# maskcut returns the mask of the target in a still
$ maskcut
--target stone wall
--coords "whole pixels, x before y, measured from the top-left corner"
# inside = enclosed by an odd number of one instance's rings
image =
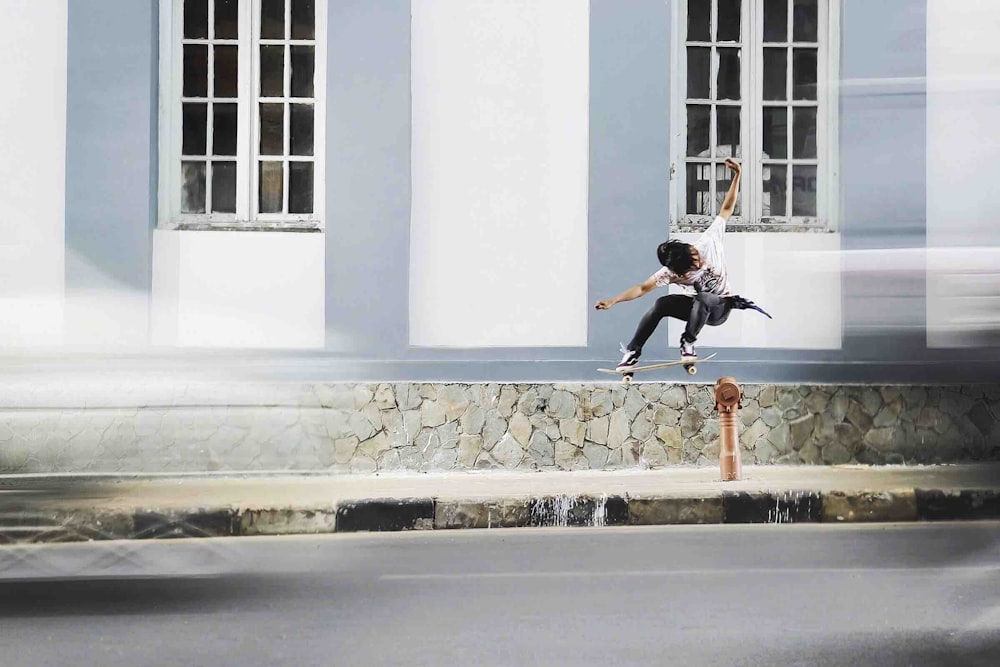
[[[489,469],[552,470],[655,468],[672,465],[717,465],[719,425],[710,384],[637,383],[627,388],[619,384],[363,384],[79,383],[74,385],[7,382],[0,389],[0,471],[5,472],[188,472],[269,470],[356,473]],[[1000,460],[1000,386],[859,386],[747,385],[739,420],[740,440],[744,464],[922,463]]]

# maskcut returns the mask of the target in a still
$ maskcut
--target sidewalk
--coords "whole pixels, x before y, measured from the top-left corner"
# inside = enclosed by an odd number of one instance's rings
[[[177,477],[0,477],[0,543],[162,538],[499,527],[649,525],[717,523],[875,522],[1000,519],[1000,463],[934,466],[772,466],[744,467],[743,481],[722,483],[715,468],[677,468],[652,471],[441,474],[437,475]]]

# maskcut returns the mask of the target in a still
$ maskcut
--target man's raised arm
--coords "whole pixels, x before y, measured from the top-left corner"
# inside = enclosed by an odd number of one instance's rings
[[[733,178],[718,215],[728,221],[735,209],[739,190],[741,174],[741,168],[739,164],[730,158],[726,158],[725,164],[733,173]]]

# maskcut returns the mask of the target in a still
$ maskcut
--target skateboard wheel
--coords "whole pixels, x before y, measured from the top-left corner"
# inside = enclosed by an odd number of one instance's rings
[[[697,369],[695,365],[689,365],[686,369],[688,374],[690,375],[694,375],[697,373]]]
[[[623,377],[623,385],[628,386],[632,384],[633,376],[630,374],[628,374]]]

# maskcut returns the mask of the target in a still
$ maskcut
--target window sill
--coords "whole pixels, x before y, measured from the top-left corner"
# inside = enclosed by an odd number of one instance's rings
[[[741,232],[756,233],[801,233],[824,234],[836,233],[836,229],[820,221],[796,223],[768,223],[735,221],[730,219],[726,226],[727,233],[737,233]],[[704,220],[688,220],[670,223],[670,233],[699,233],[705,231],[713,220],[706,217]]]
[[[322,225],[318,222],[305,223],[301,222],[290,222],[282,223],[278,222],[256,223],[221,222],[212,223],[208,222],[188,222],[159,225],[158,229],[170,231],[194,231],[247,232],[274,232],[297,233],[323,233]]]

